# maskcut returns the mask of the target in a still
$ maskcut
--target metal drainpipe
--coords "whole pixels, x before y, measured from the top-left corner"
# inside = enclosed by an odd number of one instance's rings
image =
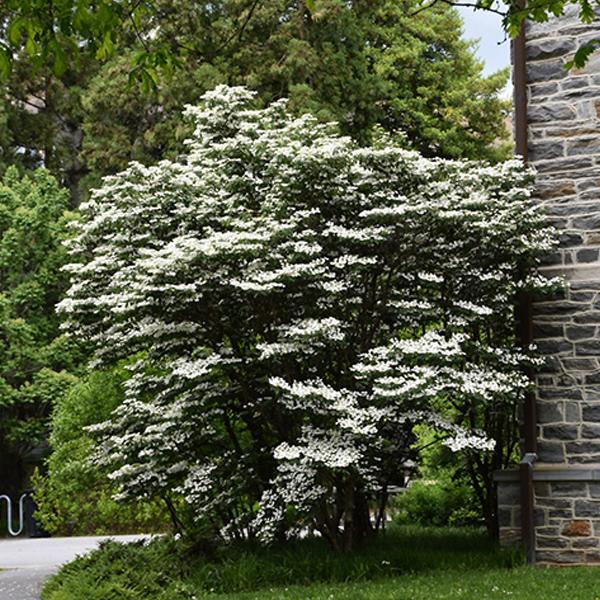
[[[524,446],[524,455],[519,466],[521,522],[521,531],[528,564],[535,564],[535,509],[533,475],[533,465],[537,457],[536,404],[534,392],[528,392],[525,399],[523,432]],[[523,23],[519,35],[513,42],[514,84],[515,151],[527,164],[528,156],[527,88],[527,72],[525,23]],[[522,294],[517,310],[518,322],[518,333],[523,347],[527,347],[533,342],[532,323],[532,302],[530,294]],[[533,372],[528,372],[529,377],[533,378]]]

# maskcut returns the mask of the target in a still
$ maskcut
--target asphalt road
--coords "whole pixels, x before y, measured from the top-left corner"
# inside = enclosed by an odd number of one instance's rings
[[[36,539],[22,538],[0,540],[0,600],[39,600],[41,588],[45,579],[58,570],[61,565],[73,559],[78,555],[84,554],[95,548],[102,540],[113,539],[123,542],[135,541],[146,536],[133,535],[125,536],[74,537],[68,538],[40,538]]]

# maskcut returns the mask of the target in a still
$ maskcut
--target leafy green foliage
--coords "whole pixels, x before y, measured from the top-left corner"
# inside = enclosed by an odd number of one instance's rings
[[[160,0],[96,0],[5,0],[6,17],[4,21],[0,49],[0,75],[6,78],[10,73],[16,54],[24,51],[36,66],[51,65],[56,75],[60,76],[66,72],[70,62],[77,62],[82,54],[90,54],[101,60],[108,60],[114,55],[120,41],[135,38],[143,49],[143,57],[131,64],[131,74],[147,92],[156,89],[160,72],[168,76],[180,58],[188,49],[187,40],[175,36],[166,44],[156,37],[156,28],[168,12],[171,3]],[[594,17],[594,3],[588,0],[532,0],[526,4],[505,0],[496,3],[491,0],[475,0],[468,5],[484,10],[493,11],[502,16],[504,28],[511,37],[516,37],[525,19],[544,23],[552,16],[561,16],[569,5],[577,5],[582,23],[591,23]],[[272,3],[262,3],[255,0],[236,0],[240,15],[231,39],[241,38],[257,8]],[[331,0],[299,0],[292,3],[303,15],[304,21],[317,20],[325,9],[334,4]],[[209,7],[199,7],[189,11],[207,15],[227,3],[211,3]],[[425,8],[439,5],[439,0],[426,0],[422,3]],[[230,40],[229,36],[220,40]]]
[[[0,477],[11,487],[21,485],[26,470],[25,463],[28,455],[42,445],[47,435],[49,412],[54,402],[76,381],[72,374],[78,361],[78,353],[73,343],[60,336],[54,307],[65,291],[66,277],[61,271],[66,255],[62,242],[66,238],[68,222],[74,217],[66,211],[69,201],[68,194],[47,171],[38,170],[29,177],[20,177],[15,168],[10,168],[0,185],[0,340],[0,455]]]
[[[47,474],[43,476],[38,475],[34,478],[35,496],[38,509],[36,516],[48,532],[61,535],[108,534],[142,531],[160,531],[168,528],[164,507],[157,502],[143,502],[117,503],[112,497],[113,491],[105,475],[89,461],[93,443],[85,428],[109,417],[111,412],[123,401],[122,384],[129,376],[122,366],[109,371],[94,371],[72,386],[68,393],[60,398],[53,411],[50,441],[53,450],[47,462]]]
[[[334,0],[317,0],[312,11],[295,0],[276,0],[272,2],[156,0],[154,17],[144,11],[137,19],[140,32],[152,29],[152,36],[136,36],[131,19],[111,36],[113,47],[97,54],[90,45],[78,48],[78,60],[69,60],[68,68],[58,76],[46,62],[36,63],[23,48],[13,52],[11,73],[0,93],[0,142],[3,162],[31,169],[43,164],[71,191],[73,204],[78,204],[80,193],[99,183],[100,177],[123,169],[131,159],[146,164],[181,154],[187,126],[180,116],[185,103],[196,104],[203,93],[221,83],[245,85],[257,91],[260,105],[288,96],[294,114],[310,112],[322,120],[337,120],[343,131],[361,142],[368,142],[380,127],[399,137],[405,135],[405,143],[425,153],[454,158],[504,158],[509,152],[504,120],[509,106],[497,97],[507,81],[506,71],[485,78],[472,46],[461,38],[461,21],[456,12],[443,4],[415,16],[416,0],[362,0],[351,3]],[[9,22],[12,15],[0,9],[0,14]]]
[[[123,27],[131,28],[135,31],[143,14],[151,7],[152,3],[133,0],[102,0],[93,2],[78,0],[5,0],[3,7],[10,16],[4,23],[3,42],[0,48],[0,72],[7,75],[10,70],[14,54],[24,49],[36,67],[51,64],[56,75],[61,76],[66,72],[70,61],[79,59],[82,47],[93,54],[99,59],[106,59],[114,53],[114,41]]]
[[[156,95],[135,94],[127,84],[132,54],[110,62],[94,79],[82,99],[85,109],[83,153],[95,173],[106,156],[112,165],[129,151],[129,158],[154,160],[162,153],[181,147],[174,134],[181,133],[181,119],[173,126],[177,112],[186,103],[196,103],[201,94],[218,83],[245,85],[257,91],[261,105],[283,96],[289,98],[289,105],[294,114],[312,113],[322,121],[334,120],[340,123],[342,131],[363,142],[369,141],[378,127],[395,134],[406,134],[407,144],[427,154],[456,158],[487,158],[495,160],[507,156],[507,146],[495,143],[507,137],[504,121],[508,106],[497,97],[508,79],[506,70],[488,78],[482,76],[482,65],[475,57],[472,46],[461,38],[462,22],[455,10],[443,5],[421,15],[413,16],[414,0],[374,0],[349,4],[336,0],[320,1],[318,10],[310,18],[301,4],[288,0],[257,5],[240,41],[235,37],[244,13],[236,2],[226,2],[209,13],[207,6],[192,12],[188,0],[163,0],[164,14],[157,36],[165,46],[177,38],[188,49],[173,77],[157,83]],[[107,106],[125,107],[133,116],[108,120]],[[233,40],[224,46],[222,39]],[[127,166],[122,159],[119,168]]]
[[[48,583],[42,596],[44,600],[80,599],[99,600],[114,598],[165,600],[190,600],[194,598],[219,597],[219,593],[255,592],[250,598],[260,598],[275,586],[281,586],[277,593],[284,594],[283,586],[298,584],[305,586],[318,583],[350,582],[363,588],[370,581],[384,581],[403,574],[423,573],[429,576],[440,570],[449,570],[456,576],[458,570],[508,569],[520,564],[522,560],[518,552],[497,549],[480,530],[472,529],[465,530],[406,527],[392,527],[387,534],[351,555],[331,555],[323,540],[311,539],[266,550],[243,545],[229,548],[210,557],[189,553],[184,545],[169,539],[157,539],[147,546],[141,543],[125,546],[109,542],[99,550],[68,565]],[[303,586],[303,598],[313,597],[307,588]],[[399,580],[396,591],[403,587]]]
[[[583,68],[591,55],[600,45],[600,39],[595,39],[580,47],[575,54],[573,60],[566,63],[565,68],[570,69],[574,67]]]
[[[397,512],[395,519],[400,523],[438,526],[457,525],[469,525],[480,524],[480,511],[470,483],[462,478],[457,480],[452,477],[453,473],[449,468],[435,473],[437,479],[420,479],[413,482],[404,493],[400,494],[395,500],[393,506]]]

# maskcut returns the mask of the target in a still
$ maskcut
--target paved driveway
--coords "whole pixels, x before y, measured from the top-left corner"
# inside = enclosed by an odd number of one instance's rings
[[[43,538],[35,539],[23,538],[0,540],[0,600],[39,600],[41,587],[46,578],[58,570],[61,565],[73,559],[78,555],[84,554],[97,547],[102,540],[113,539],[123,542],[135,541],[144,537],[139,535],[125,536],[75,537],[67,538]]]

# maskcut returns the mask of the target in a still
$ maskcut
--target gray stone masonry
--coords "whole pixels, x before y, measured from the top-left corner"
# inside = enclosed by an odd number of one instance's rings
[[[547,365],[537,377],[538,463],[535,468],[536,557],[539,562],[560,563],[600,562],[600,481],[594,480],[600,473],[600,52],[593,53],[584,69],[564,69],[578,47],[590,40],[600,38],[600,15],[592,25],[581,24],[575,7],[569,7],[565,16],[544,23],[527,25],[529,160],[537,172],[537,196],[544,206],[549,220],[560,232],[560,250],[547,258],[543,270],[549,275],[563,274],[569,282],[569,288],[560,298],[534,304],[534,339],[540,351],[548,357]],[[519,539],[519,482],[502,480],[498,482],[501,540],[506,541]],[[548,480],[545,474],[551,465],[561,468]]]

